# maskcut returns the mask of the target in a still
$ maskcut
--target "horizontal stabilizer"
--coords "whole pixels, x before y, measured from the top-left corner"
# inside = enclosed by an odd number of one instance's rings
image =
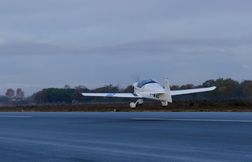
[[[214,87],[204,88],[189,89],[185,90],[172,90],[171,93],[172,96],[180,95],[187,94],[197,93],[204,92],[212,91],[216,89],[215,85]]]
[[[82,93],[83,96],[92,97],[113,97],[128,98],[141,98],[143,97],[132,93]]]

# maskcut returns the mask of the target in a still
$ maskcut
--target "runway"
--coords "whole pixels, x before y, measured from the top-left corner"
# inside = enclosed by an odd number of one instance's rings
[[[252,113],[148,113],[106,113],[91,113],[76,112],[72,113],[0,113],[0,161],[8,162],[19,161],[32,161],[68,162],[72,161],[79,162],[108,162],[115,161],[130,162],[134,161],[143,162],[172,161],[184,162],[193,161],[205,162],[220,161],[252,161]]]

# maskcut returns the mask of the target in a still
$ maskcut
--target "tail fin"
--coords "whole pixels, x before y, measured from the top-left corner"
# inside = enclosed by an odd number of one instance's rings
[[[166,100],[171,103],[172,103],[172,99],[170,87],[169,81],[166,79],[165,78],[165,83],[164,87],[166,92]]]

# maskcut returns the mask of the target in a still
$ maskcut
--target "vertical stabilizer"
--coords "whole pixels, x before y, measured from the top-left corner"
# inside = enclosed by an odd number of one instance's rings
[[[166,100],[171,103],[172,103],[172,99],[170,87],[169,81],[166,79],[165,78],[165,83],[164,87],[166,92]]]

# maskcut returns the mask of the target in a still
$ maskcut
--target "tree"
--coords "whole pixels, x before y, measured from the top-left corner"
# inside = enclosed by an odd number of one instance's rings
[[[0,101],[1,103],[5,103],[9,101],[8,98],[9,97],[4,96],[0,96]]]
[[[66,84],[64,87],[64,89],[70,89],[71,88],[70,85]]]
[[[37,92],[38,93],[34,94],[34,98],[37,103],[71,103],[73,99],[74,94],[74,90],[72,89],[61,89],[53,88],[49,88],[47,89],[42,89],[44,90]]]
[[[191,89],[195,86],[192,84],[185,84],[187,85],[183,85],[179,88],[182,89]]]
[[[94,90],[93,91],[93,92],[100,93],[118,93],[119,91],[119,90],[118,86],[114,86],[111,84],[109,85],[108,85],[98,88]]]
[[[134,91],[134,87],[131,85],[127,86],[123,91],[125,93],[133,93]]]
[[[169,88],[172,90],[179,90],[180,88],[181,87],[177,85],[173,85]]]
[[[75,91],[79,93],[88,92],[90,91],[87,87],[83,85],[80,85],[75,87]]]
[[[216,84],[215,80],[209,80],[205,81],[202,85],[204,87],[209,87],[216,86]]]
[[[252,99],[252,81],[248,80],[246,80],[242,82],[241,85],[241,91],[243,96],[247,98]]]
[[[217,87],[217,94],[223,97],[224,98],[237,97],[239,92],[239,82],[233,80],[229,78],[227,79],[220,78],[215,81],[215,83]]]

